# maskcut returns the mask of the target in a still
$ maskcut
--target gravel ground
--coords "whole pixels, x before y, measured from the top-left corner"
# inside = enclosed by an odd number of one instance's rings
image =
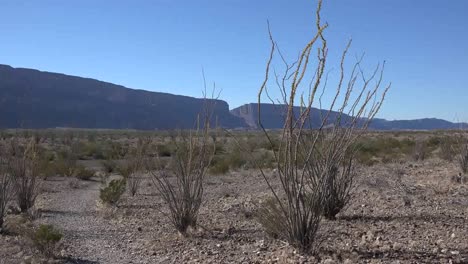
[[[177,234],[165,217],[161,199],[148,177],[144,177],[138,196],[133,197],[125,195],[117,208],[111,209],[100,205],[98,196],[101,185],[98,181],[81,181],[78,189],[71,188],[67,178],[52,178],[45,182],[45,191],[38,201],[43,213],[37,223],[52,223],[64,232],[63,251],[59,254],[64,255],[67,263],[275,263],[468,263],[468,186],[451,181],[451,177],[457,173],[455,165],[437,160],[429,160],[424,162],[374,166],[361,171],[357,189],[349,207],[334,221],[323,221],[321,232],[324,236],[318,256],[314,257],[301,255],[285,243],[268,237],[252,215],[254,205],[268,197],[269,193],[263,179],[254,170],[235,172],[222,176],[209,176],[206,181],[206,193],[199,219],[202,228],[193,232],[190,238],[184,238]],[[10,240],[7,245],[13,249],[20,247]],[[397,171],[401,171],[401,178],[396,177]]]
[[[112,210],[103,207],[99,202],[99,190],[101,183],[97,181],[80,181],[80,188],[67,188],[67,184],[68,180],[64,178],[57,178],[48,180],[49,188],[60,191],[54,192],[49,192],[42,196],[40,203],[45,205],[43,208],[41,222],[52,224],[60,228],[64,234],[63,242],[64,246],[61,255],[69,259],[66,263],[156,263],[156,258],[150,259],[135,254],[132,248],[132,241],[126,236],[126,232],[107,219],[108,215],[112,215]]]

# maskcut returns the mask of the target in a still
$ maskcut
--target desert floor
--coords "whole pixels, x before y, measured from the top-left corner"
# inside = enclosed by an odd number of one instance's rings
[[[209,175],[206,180],[205,199],[199,218],[200,228],[192,231],[190,237],[184,238],[177,233],[166,218],[162,201],[155,189],[150,176],[144,176],[140,192],[134,197],[125,194],[116,208],[102,205],[99,199],[99,190],[102,186],[98,179],[79,182],[78,188],[72,187],[67,177],[52,177],[43,182],[43,192],[38,199],[37,209],[40,214],[33,223],[48,223],[57,226],[64,234],[59,259],[47,261],[51,263],[468,263],[468,185],[455,182],[451,178],[458,174],[454,164],[436,159],[400,164],[382,164],[361,168],[350,206],[338,216],[336,221],[323,220],[320,231],[321,246],[318,255],[314,257],[300,254],[286,243],[270,238],[254,218],[255,207],[270,195],[265,182],[258,171],[252,170],[240,170],[220,176]],[[41,263],[34,252],[20,236],[0,236],[0,263]],[[19,216],[7,216],[7,224],[13,225]],[[270,170],[269,176],[274,182],[275,172]],[[397,175],[401,173],[401,181]]]

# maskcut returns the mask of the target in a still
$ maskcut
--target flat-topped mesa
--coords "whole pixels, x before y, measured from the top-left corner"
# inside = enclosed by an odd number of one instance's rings
[[[0,64],[0,128],[45,128],[64,127],[87,128],[134,129],[160,129],[193,128],[197,119],[197,115],[202,112],[206,104],[205,99],[141,90],[132,89],[106,82],[62,74],[46,72],[31,69],[15,68]],[[216,100],[213,112],[213,123],[217,120],[219,126],[226,128],[245,127],[243,120],[230,114],[228,104],[221,100]]]

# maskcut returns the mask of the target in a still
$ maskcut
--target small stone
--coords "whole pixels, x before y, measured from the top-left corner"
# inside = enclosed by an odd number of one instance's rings
[[[23,259],[23,261],[27,264],[31,263],[32,259],[32,256],[25,256]]]
[[[452,233],[451,236],[452,239],[455,238],[456,234],[455,236],[455,233]]]
[[[391,249],[390,245],[384,245],[379,249],[382,251],[387,252],[391,250]]]
[[[400,243],[396,242],[393,244],[393,249],[399,251],[397,250],[401,250],[402,246]]]
[[[461,253],[458,251],[451,251],[451,254],[454,255],[458,255]]]
[[[322,263],[327,264],[335,264],[336,262],[332,259],[327,259]]]

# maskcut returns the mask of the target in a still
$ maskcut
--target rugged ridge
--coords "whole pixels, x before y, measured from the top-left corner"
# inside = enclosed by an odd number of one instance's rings
[[[410,120],[396,120],[392,121],[376,118],[370,123],[369,128],[376,130],[427,130],[450,129],[466,129],[468,124],[464,123],[453,123],[445,120],[433,118],[429,118]],[[261,103],[261,119],[263,126],[267,129],[279,129],[283,127],[284,121],[285,105],[275,105],[267,103]],[[232,114],[245,120],[246,124],[252,129],[258,129],[258,103],[249,103],[231,110]],[[313,108],[311,112],[311,117],[312,127],[317,127],[321,120],[321,116],[325,116],[326,111],[321,109]],[[329,116],[330,124],[339,113],[333,111]],[[299,107],[295,107],[294,112],[299,113],[300,109]],[[342,118],[346,120],[349,116],[344,115]]]
[[[194,127],[197,114],[201,112],[206,104],[204,99],[178,95],[127,88],[123,86],[88,78],[79,77],[56,73],[44,72],[32,69],[16,68],[0,64],[0,128],[49,128],[62,127],[85,128],[132,129],[148,130],[153,129],[166,129],[189,128]],[[254,103],[243,105],[230,111],[227,102],[220,100],[214,100],[215,104],[212,122],[224,128],[258,129],[258,104]],[[384,119],[374,119],[370,125],[370,129],[381,130],[427,130],[468,128],[468,123],[454,123],[439,119],[431,118],[389,121]],[[261,118],[265,129],[278,129],[283,127],[285,105],[262,104]],[[311,113],[311,125],[315,128],[321,121],[321,116],[325,115],[326,111],[314,108]],[[332,112],[329,117],[330,123],[336,118],[337,112]],[[345,121],[349,116],[342,116]],[[300,112],[297,106],[294,111]]]
[[[205,104],[205,100],[185,96],[131,89],[118,85],[92,79],[21,68],[15,68],[5,65],[0,65],[0,128],[44,128],[63,127],[86,128],[137,129],[159,129],[190,128],[194,126],[197,114],[201,112]],[[228,104],[224,101],[216,100],[215,103],[213,119],[217,118],[219,126],[227,128],[240,127],[246,126],[243,120],[230,114]]]

